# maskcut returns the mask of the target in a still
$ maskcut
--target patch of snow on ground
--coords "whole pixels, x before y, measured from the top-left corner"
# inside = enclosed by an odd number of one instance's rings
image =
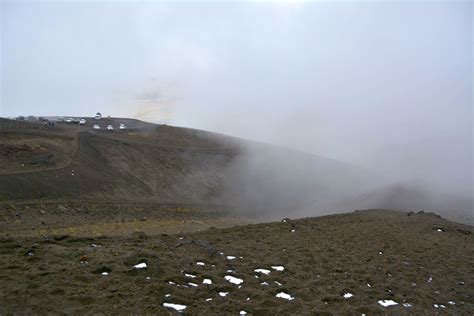
[[[261,273],[267,275],[268,275],[272,272],[269,270],[260,268],[258,269],[253,270],[257,273]]]
[[[206,264],[203,262],[197,262],[196,265],[203,266]]]
[[[228,282],[238,285],[244,282],[242,281],[244,280],[228,275],[226,276],[225,277],[225,278]]]
[[[204,301],[208,302],[214,300],[212,298],[208,298]]]
[[[293,300],[295,298],[290,295],[286,293],[282,292],[281,292],[277,294],[276,295],[277,298],[281,298],[289,300]]]
[[[196,278],[196,276],[194,275],[185,273],[185,276],[191,278]]]
[[[282,286],[282,284],[280,282],[276,281],[274,281],[276,285],[277,283],[278,286]]]
[[[371,284],[369,283],[367,283],[367,285],[370,289],[371,288]]]
[[[453,305],[457,304],[453,301],[448,301],[448,304]]]
[[[184,305],[169,303],[163,303],[163,306],[168,308],[172,308],[178,311],[182,311],[186,309],[186,306]]]
[[[173,285],[177,284],[176,283],[172,281],[169,281],[168,284]]]
[[[284,271],[285,268],[282,266],[272,266],[272,270],[273,269],[277,271]]]
[[[137,269],[142,269],[147,268],[147,264],[145,262],[141,262],[143,263],[140,263],[136,265],[134,265],[134,268]]]
[[[219,292],[219,296],[224,297],[228,295],[230,293],[228,292]]]
[[[242,311],[239,312],[239,315],[246,315],[247,313],[247,312],[242,310]]]
[[[430,276],[427,282],[430,283],[431,283],[433,279],[432,276]]]
[[[101,275],[106,276],[108,275],[108,272],[102,272]]]
[[[295,229],[292,229],[291,231],[292,233],[295,232]]]
[[[212,280],[208,279],[204,279],[202,283],[205,284],[212,284]]]
[[[227,259],[229,260],[233,260],[237,257],[233,256],[227,256]]]
[[[261,285],[263,286],[267,286],[270,285],[266,282],[262,282]]]
[[[398,303],[392,300],[379,300],[378,302],[381,306],[386,307],[397,305],[398,305]]]
[[[408,308],[413,306],[411,305],[413,304],[408,303],[403,303],[403,306]]]
[[[165,297],[170,297],[172,295],[170,294],[165,294]]]
[[[352,293],[348,292],[349,293],[346,293],[342,296],[346,299],[348,299],[354,296]]]
[[[193,287],[198,287],[198,285],[194,283],[190,283],[190,282],[187,284]]]

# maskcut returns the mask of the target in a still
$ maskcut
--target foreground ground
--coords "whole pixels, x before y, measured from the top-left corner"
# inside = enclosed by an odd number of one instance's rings
[[[26,226],[27,236],[4,231],[0,243],[0,314],[172,314],[177,312],[163,303],[183,304],[185,314],[237,315],[242,311],[256,315],[338,313],[357,314],[441,314],[472,315],[474,311],[474,239],[472,227],[450,222],[431,214],[410,214],[389,211],[373,210],[314,218],[222,228],[214,228],[192,233],[160,234],[158,229],[128,234],[124,231],[118,236],[76,233],[67,234],[50,229],[41,233]],[[275,296],[281,292],[289,295],[292,300]],[[133,266],[144,263],[146,268],[138,269]],[[396,302],[393,306],[381,306],[391,301]],[[146,228],[147,221],[139,221]]]

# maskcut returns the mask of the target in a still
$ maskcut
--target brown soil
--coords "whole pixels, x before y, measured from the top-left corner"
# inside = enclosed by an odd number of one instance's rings
[[[0,261],[1,267],[0,314],[174,314],[174,310],[162,306],[165,302],[186,305],[185,315],[238,315],[242,310],[254,315],[325,314],[365,314],[369,315],[430,314],[472,315],[474,308],[474,237],[472,227],[449,222],[431,214],[417,214],[410,216],[400,212],[373,210],[315,218],[240,226],[224,229],[211,229],[194,233],[150,235],[136,232],[129,235],[79,237],[74,234],[47,234],[41,237],[3,237],[0,241]],[[227,275],[242,279],[241,288],[224,280]],[[378,300],[393,300],[399,304],[395,306],[381,307]],[[275,296],[282,291],[295,298],[291,302]],[[259,268],[272,270],[269,276],[254,272]],[[133,266],[144,261],[148,266],[144,269],[134,269]],[[275,271],[271,266],[284,266],[284,271]],[[208,285],[202,283],[204,279],[211,279],[213,283]],[[219,292],[229,292],[226,297],[219,296]],[[349,299],[342,296],[347,293],[354,294]],[[226,256],[236,256],[232,261]]]
[[[185,315],[238,315],[241,310],[253,315],[326,314],[388,315],[411,314],[443,314],[474,315],[474,239],[472,226],[458,224],[427,213],[406,213],[382,210],[361,211],[331,216],[272,222],[282,214],[316,214],[326,209],[318,201],[340,196],[342,187],[351,190],[365,182],[360,170],[327,159],[195,130],[152,124],[134,120],[105,118],[100,125],[126,123],[130,128],[125,131],[93,131],[91,117],[85,126],[58,124],[53,128],[44,128],[39,124],[0,119],[0,285],[0,315],[61,314],[175,314],[175,310],[162,306],[165,302],[186,305]],[[409,210],[427,202],[417,190],[391,190],[364,195],[362,201],[380,200],[380,204]],[[451,205],[459,205],[460,217],[467,223],[473,220],[472,207],[463,209],[470,201],[453,200],[443,209],[452,214]],[[241,289],[224,278],[229,275],[243,280]],[[393,300],[399,304],[389,307],[380,306],[378,300]],[[282,291],[295,298],[289,301],[275,296]],[[355,196],[348,205],[353,209],[362,198]],[[256,268],[270,269],[269,276],[254,272]],[[138,263],[147,263],[147,269],[132,268]],[[283,272],[271,268],[277,265],[285,266]],[[213,281],[209,286],[202,283],[205,278]],[[256,156],[245,155],[249,147]],[[335,186],[332,179],[345,179]]]

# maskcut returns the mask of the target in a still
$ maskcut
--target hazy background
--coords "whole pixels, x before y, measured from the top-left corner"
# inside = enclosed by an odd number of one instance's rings
[[[281,145],[373,169],[400,182],[415,184],[428,190],[466,196],[473,195],[472,178],[473,139],[472,82],[473,9],[470,1],[450,1],[428,2],[404,1],[387,3],[369,2],[186,3],[151,3],[98,1],[76,2],[3,1],[1,8],[1,116],[32,115],[66,115],[91,116],[99,111],[106,115],[136,117],[144,120],[198,128]]]

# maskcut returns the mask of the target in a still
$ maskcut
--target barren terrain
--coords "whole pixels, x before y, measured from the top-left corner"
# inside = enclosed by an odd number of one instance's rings
[[[175,312],[172,308],[163,307],[164,303],[186,305],[185,314],[238,315],[241,310],[254,315],[338,313],[376,315],[393,314],[429,314],[472,315],[474,308],[474,244],[472,227],[452,223],[430,214],[417,214],[409,216],[405,213],[377,210],[338,215],[241,226],[224,229],[209,229],[201,232],[151,235],[141,232],[112,236],[100,236],[78,237],[73,234],[49,234],[33,237],[2,237],[0,246],[1,277],[2,281],[0,312],[4,314],[103,314],[169,314]],[[234,284],[225,279],[227,275],[243,281],[239,284]],[[275,296],[282,292],[291,296],[291,301]],[[393,301],[396,305],[385,307],[379,301]],[[138,269],[133,266],[144,263],[146,268]]]
[[[344,209],[325,209],[323,201],[337,197],[341,192],[331,185],[331,179],[344,177],[347,181],[336,188],[350,191],[372,177],[362,170],[320,157],[200,131],[146,123],[132,120],[106,118],[100,125],[126,122],[129,127],[126,131],[93,131],[90,125],[96,122],[89,118],[86,126],[58,124],[52,129],[33,123],[0,120],[0,283],[0,314],[171,314],[175,313],[229,315],[349,314],[366,315],[431,314],[472,315],[474,311],[474,241],[473,228],[415,208],[422,193],[404,189],[370,193],[363,196],[365,202],[374,195],[392,205],[403,206],[404,212],[379,209],[359,211],[347,210],[342,214],[294,219],[309,214],[341,213]],[[445,214],[460,213],[465,224],[472,218],[472,210],[464,209],[468,203],[446,203]],[[249,148],[258,153],[258,160],[248,154]],[[291,173],[287,170],[288,160],[292,162]],[[451,205],[459,205],[459,209],[450,210]]]

